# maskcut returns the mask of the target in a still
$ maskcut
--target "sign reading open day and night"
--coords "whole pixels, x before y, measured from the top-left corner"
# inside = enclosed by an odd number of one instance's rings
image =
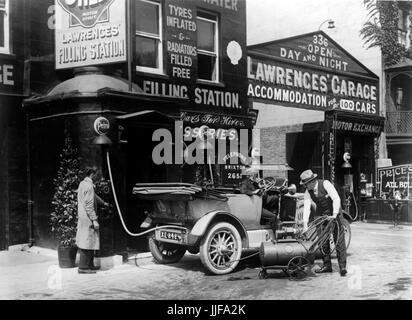
[[[403,199],[407,198],[411,200],[412,194],[412,164],[401,165],[388,167],[378,168],[377,171],[377,181],[379,193],[380,198],[384,195],[389,196],[393,196],[394,191],[400,191]]]
[[[126,26],[126,15],[125,0],[56,0],[56,69],[60,69],[102,64],[124,62],[127,60]]]
[[[322,32],[318,32],[288,40],[278,41],[253,47],[248,58],[248,75],[249,81],[248,96],[254,100],[266,103],[274,103],[289,106],[297,106],[310,109],[321,110],[339,110],[368,115],[379,115],[379,93],[378,78],[342,49],[337,46],[333,41]]]

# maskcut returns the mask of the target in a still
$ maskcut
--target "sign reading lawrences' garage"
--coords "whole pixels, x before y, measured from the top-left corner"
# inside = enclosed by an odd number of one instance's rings
[[[248,66],[248,96],[256,101],[267,103],[321,110],[341,110],[360,114],[379,115],[379,92],[378,77],[352,57],[337,45],[324,32],[317,32],[311,34],[284,40],[253,46],[249,49]]]
[[[123,62],[127,60],[126,39],[126,17],[125,0],[56,0],[56,69],[60,69],[102,64]]]

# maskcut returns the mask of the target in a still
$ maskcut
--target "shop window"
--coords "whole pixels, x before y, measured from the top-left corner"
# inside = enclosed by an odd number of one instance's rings
[[[197,21],[197,43],[198,65],[198,79],[215,82],[219,82],[219,74],[218,33],[218,23],[217,16],[203,12],[198,12]]]
[[[408,30],[409,26],[408,19],[409,21],[409,11],[404,9],[399,9],[398,16],[398,36],[399,42],[408,48],[410,44],[409,38],[409,34]]]
[[[0,0],[0,53],[9,53],[9,0]]]
[[[145,0],[136,1],[135,14],[136,37],[135,42],[135,54],[136,70],[138,71],[154,73],[163,73],[163,60],[162,37],[161,7],[159,3]]]

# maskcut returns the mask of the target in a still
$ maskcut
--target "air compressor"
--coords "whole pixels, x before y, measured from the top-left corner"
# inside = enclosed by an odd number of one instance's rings
[[[313,241],[303,241],[295,239],[279,239],[281,240],[276,240],[264,242],[260,245],[259,255],[262,267],[259,273],[259,279],[267,279],[267,269],[276,269],[281,270],[292,278],[301,278],[306,276],[307,271],[306,269],[312,265],[314,261],[314,257],[311,253],[311,249],[313,246]]]
[[[263,267],[276,266],[287,266],[291,259],[295,257],[306,257],[313,243],[312,241],[299,241],[295,239],[282,239],[282,240],[263,242],[260,247],[259,254],[260,260]]]
[[[314,264],[315,259],[322,257],[321,248],[329,240],[335,226],[335,220],[329,220],[327,216],[322,216],[316,218],[310,225],[308,229],[300,239],[280,239],[264,242],[260,245],[259,255],[261,263],[261,269],[259,273],[259,278],[263,279],[267,278],[267,269],[273,269],[282,270],[292,278],[301,278],[306,277],[308,269]],[[338,229],[338,236],[345,236]]]

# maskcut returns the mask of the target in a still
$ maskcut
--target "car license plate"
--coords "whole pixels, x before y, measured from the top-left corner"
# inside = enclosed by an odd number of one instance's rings
[[[156,230],[156,240],[158,240],[166,242],[181,244],[186,242],[185,235],[180,231],[160,230]]]

